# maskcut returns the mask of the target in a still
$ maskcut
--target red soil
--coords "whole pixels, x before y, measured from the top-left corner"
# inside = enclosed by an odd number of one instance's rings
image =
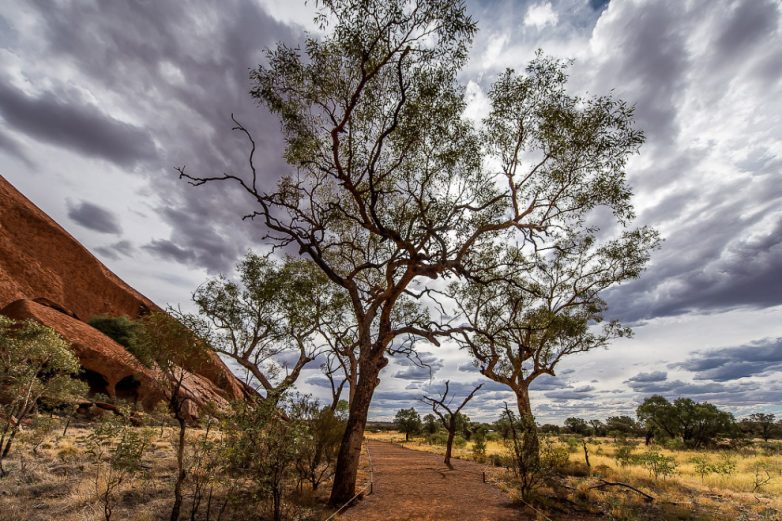
[[[338,518],[347,521],[436,521],[510,521],[533,520],[533,516],[511,503],[507,496],[494,486],[483,482],[482,474],[486,467],[477,463],[453,459],[453,471],[443,464],[442,456],[406,449],[393,444],[375,441],[367,441],[374,472],[374,491]]]

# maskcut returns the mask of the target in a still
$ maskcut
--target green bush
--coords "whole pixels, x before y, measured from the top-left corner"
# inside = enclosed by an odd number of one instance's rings
[[[472,451],[475,456],[480,457],[485,456],[487,443],[486,442],[486,437],[482,431],[477,431],[473,437],[473,444]]]
[[[88,321],[90,325],[112,339],[138,358],[142,355],[137,346],[137,342],[141,329],[141,325],[125,316],[119,316],[115,317],[104,315],[100,315],[92,318]]]
[[[622,439],[619,439],[616,444],[617,448],[614,454],[614,459],[620,467],[625,467],[635,462],[635,458],[633,451],[638,444],[635,442]]]
[[[653,449],[635,457],[636,461],[642,466],[646,468],[649,472],[650,476],[654,476],[656,481],[660,477],[666,478],[676,473],[676,469],[677,465],[673,457],[665,456]]]

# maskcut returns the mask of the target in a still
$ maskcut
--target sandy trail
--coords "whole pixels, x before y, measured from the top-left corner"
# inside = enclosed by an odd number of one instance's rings
[[[338,518],[345,521],[446,521],[514,521],[534,519],[513,505],[505,495],[493,485],[482,482],[483,465],[471,462],[453,459],[454,469],[450,470],[442,463],[442,456],[403,448],[387,442],[367,441],[374,471],[374,491]]]

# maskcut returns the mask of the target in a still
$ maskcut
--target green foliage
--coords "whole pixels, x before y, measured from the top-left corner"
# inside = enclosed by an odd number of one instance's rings
[[[742,421],[742,427],[752,435],[760,436],[766,443],[773,436],[782,434],[781,424],[775,424],[776,417],[774,414],[760,413],[753,413]]]
[[[301,442],[295,464],[299,479],[308,481],[313,490],[317,490],[321,483],[333,475],[334,466],[346,425],[346,420],[343,414],[334,411],[329,407],[321,407],[319,403],[308,397],[301,397],[293,403],[290,415],[291,420],[298,423],[304,434],[301,438]]]
[[[282,516],[282,504],[286,492],[296,474],[296,463],[303,445],[307,443],[306,434],[301,427],[300,423],[284,417],[282,411],[269,401],[258,403],[245,402],[235,405],[233,414],[222,423],[225,436],[225,452],[229,471],[235,475],[244,477],[254,484],[254,491],[257,497],[263,500],[271,501],[274,520],[279,521]]]
[[[431,445],[437,445],[444,446],[446,445],[448,436],[446,431],[439,430],[434,433],[427,436],[426,441]]]
[[[38,450],[43,443],[48,439],[51,434],[59,425],[59,420],[48,415],[37,414],[33,417],[30,425],[20,436],[20,441],[30,446],[34,455],[38,455]]]
[[[519,490],[523,498],[527,499],[532,495],[539,485],[548,479],[554,477],[568,460],[568,450],[552,437],[544,436],[541,441],[537,435],[536,426],[530,416],[517,416],[506,407],[504,413],[507,419],[510,432],[510,437],[504,442],[511,456],[508,461],[518,483]]]
[[[735,473],[737,467],[736,462],[729,454],[723,454],[718,462],[714,462],[705,456],[699,455],[690,459],[690,462],[693,464],[695,471],[700,475],[702,482],[706,476],[711,474],[728,475]]]
[[[573,417],[569,417],[564,421],[564,425],[567,430],[572,433],[584,436],[590,434],[592,430],[590,426],[586,420],[579,418]]]
[[[657,479],[660,477],[666,478],[671,476],[676,473],[677,465],[674,458],[670,456],[666,456],[653,449],[651,449],[635,457],[636,462],[647,469],[650,475]]]
[[[417,411],[413,408],[401,409],[395,414],[394,423],[399,431],[405,434],[406,441],[408,441],[411,434],[417,434],[421,432],[422,426],[422,421]]]
[[[138,429],[131,426],[124,417],[110,416],[101,421],[91,432],[86,439],[87,451],[95,470],[94,485],[95,494],[102,506],[105,520],[110,521],[118,499],[116,494],[122,485],[134,479],[137,475],[145,472],[144,458],[151,447],[154,431],[149,428]]]
[[[423,417],[423,431],[426,435],[430,436],[438,431],[439,427],[439,423],[437,419],[434,415],[430,413]]]
[[[615,460],[620,467],[625,467],[635,462],[635,457],[633,452],[638,443],[631,440],[621,438],[616,441],[616,449],[614,455]]]
[[[193,298],[198,314],[177,313],[177,317],[200,336],[206,339],[211,348],[233,359],[252,375],[270,397],[281,396],[297,379],[303,366],[315,359],[316,352],[323,347],[323,324],[342,316],[347,301],[312,262],[299,259],[287,258],[282,261],[248,252],[236,267],[237,276],[233,279],[222,276],[208,280],[195,290]],[[283,367],[274,357],[283,353],[298,355],[292,367]]]
[[[22,422],[40,405],[51,407],[70,402],[86,394],[88,386],[75,378],[80,370],[79,361],[66,342],[52,329],[30,320],[19,322],[0,315],[0,476],[6,475],[1,463],[9,452],[13,440]]]
[[[137,341],[136,337],[141,326],[136,322],[125,316],[119,316],[115,317],[104,315],[100,315],[89,319],[88,324],[97,329],[124,347],[132,354],[136,357]]]
[[[631,416],[622,415],[624,416],[616,416],[608,417],[606,421],[605,426],[608,435],[613,436],[616,438],[624,436],[631,436],[639,434],[641,432],[638,424]]]
[[[735,430],[735,422],[733,416],[729,413],[720,410],[712,404],[706,403],[697,403],[688,398],[679,398],[672,403],[658,394],[645,399],[643,403],[637,408],[637,415],[640,422],[644,423],[647,429],[660,439],[674,439],[679,438],[686,448],[699,448],[714,442],[719,435],[729,435]]]
[[[475,456],[482,458],[486,453],[487,443],[486,436],[483,430],[479,430],[473,435],[472,439],[473,443],[472,451]]]

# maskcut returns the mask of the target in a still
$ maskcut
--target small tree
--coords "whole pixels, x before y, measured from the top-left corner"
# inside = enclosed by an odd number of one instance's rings
[[[95,492],[102,506],[105,521],[110,521],[117,500],[116,495],[121,486],[135,477],[138,473],[143,472],[143,458],[150,446],[153,434],[151,429],[147,428],[139,430],[130,426],[123,417],[113,417],[100,423],[90,434],[87,439],[88,454],[92,457],[96,468],[95,481]]]
[[[30,320],[17,322],[0,314],[0,429],[0,477],[7,475],[2,463],[8,455],[14,439],[20,428],[21,423],[42,403],[54,405],[74,400],[87,392],[87,384],[75,379],[80,369],[79,361],[66,342],[52,329]]]
[[[171,514],[171,521],[178,521],[182,505],[182,489],[186,476],[184,460],[188,414],[188,403],[191,400],[187,391],[187,379],[190,374],[184,367],[195,369],[211,363],[204,340],[174,317],[164,312],[153,312],[143,318],[135,343],[137,356],[141,361],[160,370],[163,376],[160,381],[167,395],[169,411],[179,425],[179,432],[176,444],[177,450],[177,472],[174,493],[174,502]]]
[[[753,413],[748,417],[749,421],[757,428],[758,433],[766,443],[769,439],[770,438],[774,428],[775,418],[775,414],[757,413]]]
[[[639,425],[632,417],[624,415],[625,416],[612,416],[607,418],[605,426],[607,434],[617,438],[617,437],[638,435],[639,431]]]
[[[264,497],[271,499],[273,517],[274,521],[280,521],[282,517],[282,509],[287,485],[295,475],[296,462],[303,442],[301,424],[282,414],[282,410],[269,400],[259,403],[248,402],[237,404],[233,415],[222,424],[226,439],[226,452],[230,469],[234,473],[248,477],[257,487],[258,492]]]
[[[422,427],[422,421],[417,411],[413,408],[402,409],[397,412],[394,419],[394,423],[399,431],[405,433],[405,441],[409,441],[409,436],[412,434],[416,434],[420,432]]]
[[[506,403],[503,414],[509,427],[510,435],[506,442],[511,454],[510,461],[514,472],[519,482],[519,487],[522,498],[527,499],[541,483],[553,477],[559,468],[568,461],[568,450],[564,447],[552,443],[550,437],[545,437],[543,445],[536,448],[537,452],[531,453],[529,444],[524,439],[524,434],[530,432],[530,426],[524,423],[531,420],[524,416],[516,416]]]
[[[290,259],[281,262],[249,252],[237,266],[238,280],[231,280],[223,276],[209,280],[197,288],[192,297],[199,315],[179,314],[181,320],[207,340],[212,349],[233,359],[250,374],[269,399],[275,401],[295,383],[305,365],[313,360],[326,346],[321,333],[324,321],[334,313],[333,306],[343,305],[343,300],[338,298],[325,275],[310,262]],[[297,355],[292,367],[282,366],[276,358],[288,354]]]
[[[569,432],[583,436],[589,435],[591,431],[589,424],[582,418],[571,417],[564,420],[564,425],[568,430]]]
[[[317,490],[322,482],[332,476],[338,449],[345,428],[344,407],[338,407],[336,411],[330,407],[321,407],[319,403],[307,397],[302,397],[294,401],[290,415],[291,420],[300,424],[302,432],[300,448],[297,455],[295,464],[299,479],[308,481],[313,491]]]
[[[432,398],[425,395],[421,400],[431,406],[433,411],[439,418],[443,426],[448,433],[444,462],[449,468],[453,468],[451,461],[453,441],[458,427],[458,418],[462,409],[474,396],[477,391],[484,385],[480,384],[474,389],[465,398],[458,407],[452,409],[451,404],[453,397],[448,398],[449,388],[449,381],[445,381],[445,390],[439,398]]]
[[[431,435],[435,434],[438,430],[438,421],[436,417],[430,413],[423,417],[423,430],[427,435]]]

